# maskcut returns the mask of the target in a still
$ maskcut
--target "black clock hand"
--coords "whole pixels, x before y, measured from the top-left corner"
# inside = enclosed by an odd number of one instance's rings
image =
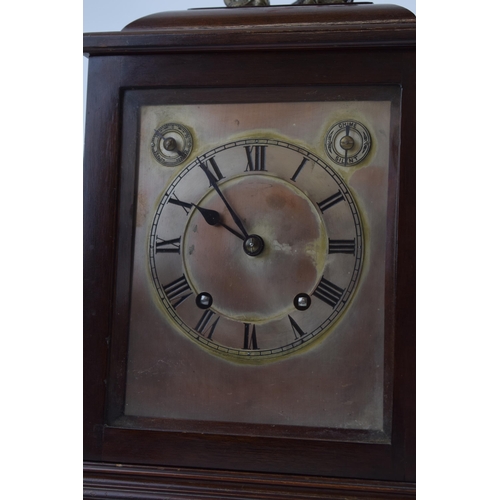
[[[217,211],[200,207],[195,204],[191,205],[197,208],[208,224],[213,226],[217,226],[219,225],[223,227],[239,238],[245,241],[245,237],[230,227],[224,224],[221,220],[221,216]]]
[[[178,149],[177,148],[177,142],[174,138],[170,137],[164,137],[164,135],[156,129],[153,130],[155,130],[154,135],[158,136],[159,138],[164,140],[164,146],[167,151],[174,152],[176,153],[182,158],[186,157],[186,154]]]
[[[198,159],[200,166],[207,176],[209,180],[210,184],[215,190],[222,200],[226,206],[233,220],[238,227],[246,238],[249,236],[243,224],[240,219],[232,208],[227,201],[217,184],[217,180],[215,178],[206,166]]]
[[[348,153],[348,149],[346,149],[345,152],[345,166],[347,166]],[[350,126],[348,124],[346,127],[346,137],[349,137]]]

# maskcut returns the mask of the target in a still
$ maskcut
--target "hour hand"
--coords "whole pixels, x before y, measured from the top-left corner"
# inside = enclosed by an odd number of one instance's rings
[[[238,227],[246,239],[249,236],[241,220],[233,209],[228,202],[218,186],[217,181],[213,175],[204,163],[199,160],[199,164],[209,180],[210,184],[214,189],[222,200],[226,206],[233,220]]]
[[[217,226],[219,225],[223,227],[239,238],[245,241],[245,237],[230,227],[226,225],[222,222],[220,214],[214,210],[203,208],[195,204],[192,204],[201,214],[207,223],[212,226]]]
[[[210,225],[215,226],[220,224],[221,223],[221,219],[220,215],[217,211],[203,208],[195,204],[192,204],[202,215],[207,223]]]

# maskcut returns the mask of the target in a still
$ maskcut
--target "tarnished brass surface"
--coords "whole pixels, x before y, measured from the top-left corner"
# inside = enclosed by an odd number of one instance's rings
[[[131,307],[126,405],[126,415],[192,419],[364,429],[383,429],[384,313],[386,230],[391,105],[389,101],[344,100],[328,101],[168,105],[144,106],[141,112],[139,168]],[[351,168],[331,163],[325,149],[325,136],[335,123],[353,119],[365,125],[373,139],[368,156]],[[242,240],[223,227],[209,225],[198,210],[170,203],[173,198],[219,212],[223,222],[238,232],[238,228],[198,163],[209,163],[214,158],[223,176],[217,183],[248,231],[264,238],[265,250],[255,258],[244,253]],[[178,166],[172,169],[157,163],[149,146],[156,127],[167,122],[181,123],[193,136],[193,152]],[[313,294],[324,277],[345,291],[335,309]],[[246,147],[266,146],[266,171],[247,171]],[[184,277],[192,294],[174,307],[180,296],[169,301],[164,286]],[[171,253],[154,253],[157,240],[180,240]],[[302,291],[311,297],[311,306],[303,311],[294,308],[294,296]],[[358,242],[353,253],[328,253],[344,240]],[[207,310],[196,305],[195,296],[207,293],[214,302]],[[339,189],[344,201],[325,207]],[[237,378],[244,392],[234,392],[232,381]],[[230,402],[231,412],[219,403],[223,400]],[[318,377],[327,383],[317,387]],[[300,385],[300,399],[294,392]],[[207,294],[199,299],[209,303]],[[305,156],[309,160],[299,169]]]
[[[270,6],[270,0],[224,0],[225,5],[228,7],[251,7]],[[333,4],[352,3],[354,0],[297,0],[290,5],[310,5],[329,4]]]
[[[332,4],[336,4],[351,3],[354,1],[352,0],[297,0],[291,5],[301,5]]]
[[[340,144],[343,149],[347,150],[351,149],[354,145],[354,141],[352,137],[348,136],[341,138]]]
[[[268,6],[270,5],[269,0],[224,0],[225,5],[228,7],[239,7]]]

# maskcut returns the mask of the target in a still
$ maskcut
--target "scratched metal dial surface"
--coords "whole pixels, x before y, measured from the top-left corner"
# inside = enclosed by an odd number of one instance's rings
[[[252,103],[145,105],[140,110],[137,193],[136,197],[125,415],[201,421],[210,421],[360,429],[382,429],[384,418],[384,344],[388,185],[390,141],[391,101],[340,100],[336,93],[334,99],[314,102],[256,102]],[[333,164],[325,149],[325,138],[333,124],[353,120],[366,126],[372,139],[370,152],[358,165],[348,166]],[[179,166],[160,165],[151,151],[151,140],[165,123],[181,123],[193,135],[192,151]],[[209,225],[195,205],[219,213],[224,223],[236,232],[240,231],[200,164],[205,164],[248,232],[261,233],[265,250],[254,258],[242,252],[242,240],[224,227]],[[311,297],[311,306],[302,312],[294,306],[295,295],[303,293]],[[198,307],[196,297],[205,291],[214,300],[208,309]],[[264,152],[264,170],[255,168],[258,149]],[[334,285],[344,291],[327,295]],[[174,291],[169,285],[177,281],[181,286]],[[247,151],[255,167],[250,169]]]

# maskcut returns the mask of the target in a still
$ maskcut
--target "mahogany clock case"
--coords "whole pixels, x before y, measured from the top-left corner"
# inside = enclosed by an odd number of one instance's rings
[[[244,14],[222,9],[156,15],[136,22],[120,33],[85,35],[84,50],[89,56],[89,80],[85,151],[84,192],[84,455],[87,492],[115,481],[117,497],[141,477],[158,492],[183,495],[199,486],[206,494],[222,487],[248,492],[262,483],[267,491],[284,494],[292,484],[305,495],[363,495],[373,498],[406,497],[414,495],[415,465],[415,280],[414,276],[415,164],[415,27],[413,14],[395,6],[348,5],[273,9],[245,9]],[[343,99],[391,102],[390,152],[387,214],[384,347],[383,424],[379,430],[257,424],[128,415],[124,409],[127,384],[132,264],[137,190],[139,113],[141,106],[159,104],[297,102],[332,99],[341,94]]]

